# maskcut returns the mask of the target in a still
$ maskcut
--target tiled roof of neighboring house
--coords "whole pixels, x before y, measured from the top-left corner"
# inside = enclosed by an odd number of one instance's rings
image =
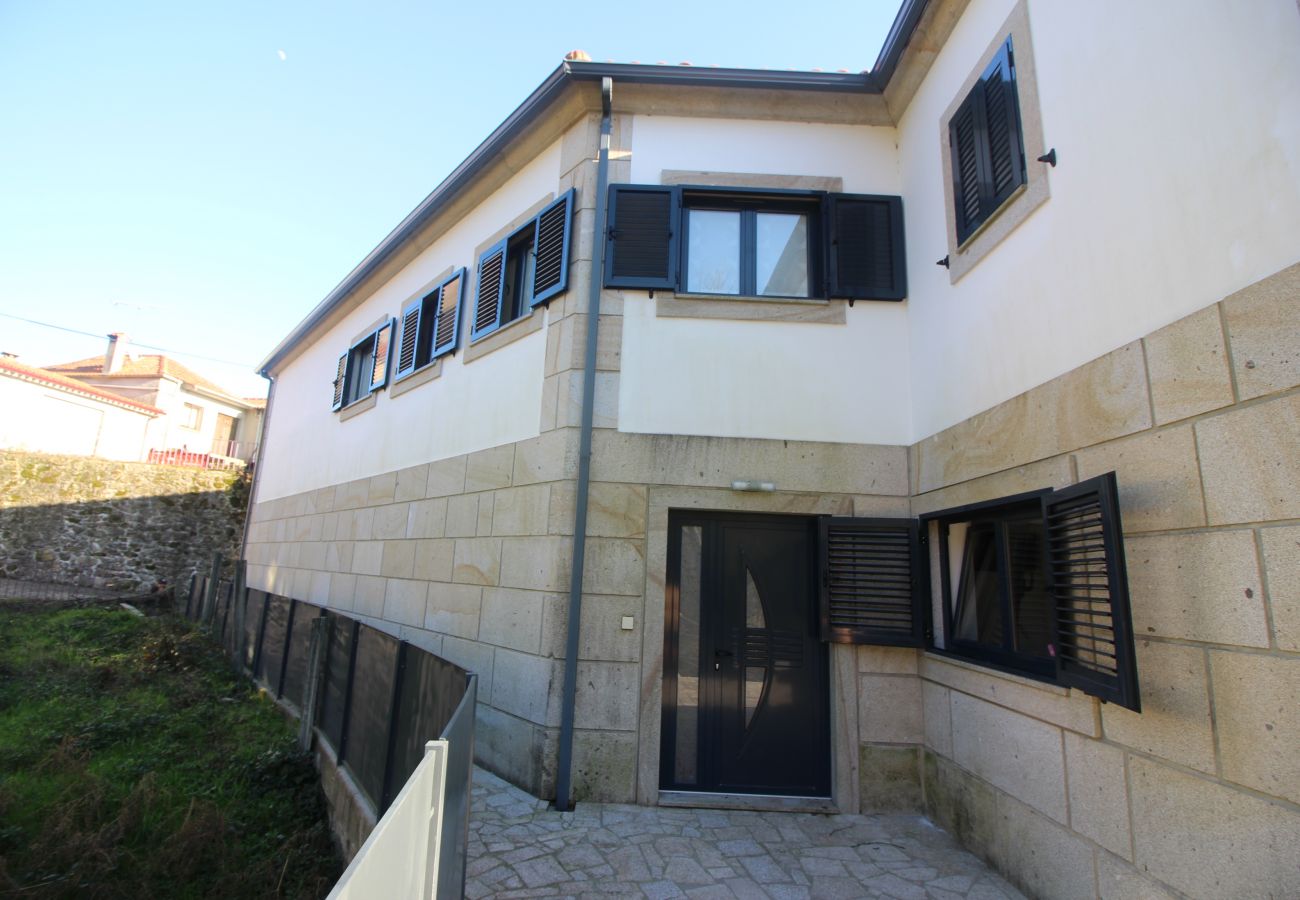
[[[239,398],[185,366],[163,355],[151,354],[125,358],[117,372],[103,374],[104,356],[100,356],[49,366],[47,370],[71,375],[92,376],[99,378],[125,378],[170,377],[185,383],[192,384],[207,392],[216,394],[238,405],[249,406],[248,401]]]
[[[251,408],[260,409],[265,409],[267,402],[267,398],[261,397],[246,397],[242,400]]]
[[[90,386],[81,381],[53,371],[23,364],[11,359],[0,359],[0,373],[25,380],[40,383],[137,411],[153,415],[163,415],[163,410],[101,389]]]

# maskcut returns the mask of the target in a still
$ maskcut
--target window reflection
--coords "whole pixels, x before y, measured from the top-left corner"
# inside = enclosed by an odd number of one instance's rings
[[[799,214],[758,213],[756,225],[756,246],[757,288],[760,295],[770,296],[809,297],[807,217]]]
[[[690,291],[702,293],[740,294],[740,228],[741,214],[737,211],[689,210],[687,268],[687,284]]]

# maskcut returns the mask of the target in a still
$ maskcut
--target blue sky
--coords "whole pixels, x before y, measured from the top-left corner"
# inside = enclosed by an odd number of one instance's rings
[[[567,51],[581,47],[598,60],[861,71],[873,65],[899,1],[743,3],[565,4],[396,2],[342,3],[283,0],[197,4],[143,0],[0,0],[0,348],[35,366],[102,353],[106,332],[125,331],[135,343],[156,345],[240,394],[258,394],[265,383],[250,369],[557,66]],[[20,321],[21,317],[90,333],[84,336]]]

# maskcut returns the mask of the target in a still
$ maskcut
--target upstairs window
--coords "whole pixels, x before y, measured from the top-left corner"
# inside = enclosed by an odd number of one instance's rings
[[[390,319],[356,341],[338,360],[333,387],[333,409],[338,410],[366,397],[387,385],[390,350],[394,322]]]
[[[183,414],[182,427],[192,430],[200,430],[202,423],[202,408],[193,404],[185,403],[183,406]]]
[[[444,355],[454,352],[458,345],[461,304],[466,278],[466,270],[462,268],[451,275],[422,297],[409,303],[403,308],[400,319],[401,328],[395,377],[402,378],[425,366]]]
[[[567,289],[574,197],[574,191],[570,190],[521,227],[483,253],[477,266],[477,290],[471,340],[476,340],[525,315]]]
[[[950,119],[948,124],[957,244],[964,244],[1026,181],[1025,153],[1023,144],[1012,38],[1008,36]]]
[[[754,189],[730,189],[688,186],[613,185],[609,201],[610,226],[606,238],[606,287],[673,290],[677,293],[790,299],[827,298],[902,300],[906,295],[902,209],[900,197]]]

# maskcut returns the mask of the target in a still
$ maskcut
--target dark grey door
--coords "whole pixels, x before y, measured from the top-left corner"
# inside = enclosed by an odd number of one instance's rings
[[[670,517],[666,617],[664,703],[660,785],[662,789],[806,796],[830,796],[828,650],[818,639],[814,583],[815,520],[795,517],[674,512]]]

